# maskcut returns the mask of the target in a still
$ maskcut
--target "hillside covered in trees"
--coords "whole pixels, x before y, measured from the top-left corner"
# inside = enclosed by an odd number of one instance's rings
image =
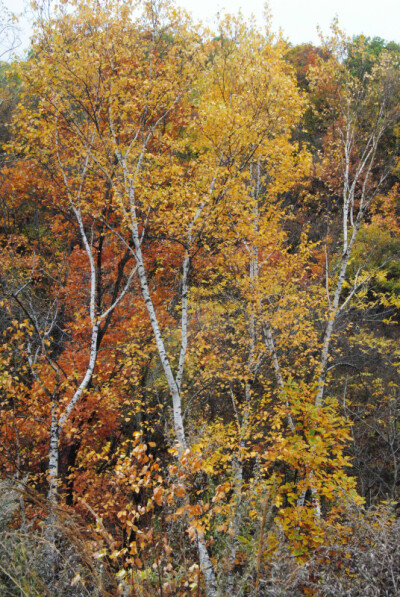
[[[400,194],[400,46],[375,38],[346,38],[336,24],[320,46],[295,46],[239,16],[220,16],[213,32],[203,28],[168,0],[67,0],[50,12],[38,9],[35,31],[27,57],[0,64],[0,389],[0,592],[1,596],[249,597],[253,596],[400,597]],[[14,25],[3,22],[3,36]]]

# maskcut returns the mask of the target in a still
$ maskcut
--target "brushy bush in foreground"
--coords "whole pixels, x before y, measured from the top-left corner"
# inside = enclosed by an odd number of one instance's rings
[[[83,533],[77,520],[61,509],[50,514],[45,501],[26,489],[23,484],[12,481],[5,481],[0,484],[0,596],[5,597],[87,597],[104,597],[116,594],[116,585],[105,563],[99,563],[93,556],[94,540],[87,533]]]

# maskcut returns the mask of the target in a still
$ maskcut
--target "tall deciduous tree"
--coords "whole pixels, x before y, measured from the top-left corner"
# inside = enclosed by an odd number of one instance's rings
[[[286,170],[295,151],[288,139],[301,113],[303,103],[283,60],[284,45],[271,41],[270,37],[229,17],[220,23],[219,39],[202,41],[187,18],[165,4],[144,4],[142,15],[132,20],[128,6],[116,2],[105,5],[77,4],[73,13],[62,11],[48,23],[41,22],[32,57],[21,75],[25,83],[26,99],[19,116],[28,154],[46,164],[60,184],[66,205],[76,219],[90,268],[90,302],[91,348],[88,368],[81,383],[60,416],[56,404],[53,409],[52,442],[50,465],[52,479],[57,478],[55,457],[59,431],[75,407],[92,377],[97,355],[100,324],[119,299],[104,312],[96,310],[96,269],[90,230],[96,220],[104,225],[134,258],[138,279],[171,398],[178,457],[189,446],[183,418],[182,384],[184,379],[188,340],[189,281],[194,264],[198,264],[197,281],[201,284],[201,257],[215,245],[237,242],[236,228],[243,210],[248,211],[249,172],[258,162],[269,168],[275,195],[293,183]],[[157,308],[156,289],[152,288],[149,256],[153,250],[162,251],[178,244],[175,266],[180,271],[178,320],[180,340],[175,354],[168,350],[162,324],[162,309]],[[216,580],[202,531],[198,527],[197,536],[201,564],[209,595],[215,595]],[[105,220],[103,205],[108,188],[112,219]]]

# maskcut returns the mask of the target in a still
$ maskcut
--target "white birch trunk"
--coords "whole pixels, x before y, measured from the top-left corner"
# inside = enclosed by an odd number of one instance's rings
[[[54,506],[57,500],[58,476],[59,460],[59,440],[60,430],[57,415],[57,403],[54,398],[52,405],[50,435],[49,458],[48,471],[49,480],[48,499],[51,505]]]
[[[174,377],[169,358],[166,352],[163,340],[159,326],[157,316],[150,293],[141,249],[137,227],[132,229],[132,236],[134,243],[137,262],[138,274],[143,296],[150,319],[159,355],[171,395],[173,406],[174,428],[178,445],[178,451],[179,457],[187,447],[182,412],[182,407],[180,391],[180,387]],[[217,597],[217,585],[213,567],[207,548],[205,540],[201,534],[197,537],[200,565],[205,581],[207,597]],[[181,356],[186,350],[186,345],[187,341],[186,336],[182,343]],[[185,296],[185,312],[184,317],[187,318],[187,300]],[[180,384],[183,371],[183,365],[182,363],[179,384]],[[182,292],[187,294],[187,289]]]
[[[187,347],[187,311],[188,307],[187,294],[187,280],[190,264],[189,253],[186,254],[183,263],[182,292],[181,348],[176,379],[173,373],[169,357],[166,351],[155,308],[151,297],[143,255],[141,248],[141,241],[137,222],[134,198],[134,189],[130,187],[130,206],[131,234],[134,246],[137,269],[141,290],[149,316],[159,356],[168,385],[172,401],[173,411],[174,427],[178,448],[178,457],[180,457],[187,446],[183,417],[181,395],[180,391]],[[200,565],[205,581],[207,597],[217,597],[217,584],[213,566],[207,548],[204,536],[198,534],[197,539]]]
[[[338,315],[347,304],[348,298],[341,307],[342,293],[349,263],[357,236],[364,221],[366,210],[371,203],[377,192],[370,189],[368,185],[380,140],[388,125],[388,120],[383,117],[383,104],[381,105],[378,118],[374,129],[367,140],[352,179],[350,170],[351,154],[354,142],[356,115],[350,114],[350,104],[347,104],[345,117],[346,127],[343,138],[344,163],[343,174],[343,211],[342,222],[343,246],[339,269],[339,274],[332,301],[329,296],[328,271],[327,272],[327,287],[329,306],[329,318],[326,326],[322,344],[315,404],[319,409],[324,403],[324,395],[332,338]],[[318,517],[320,514],[320,504],[314,484],[314,472],[310,471],[308,482]],[[361,186],[359,202],[355,218],[355,196],[357,184]],[[305,489],[297,500],[297,506],[304,506],[306,494]],[[349,232],[349,223],[350,224],[351,236]],[[382,180],[378,184],[378,189]]]
[[[137,262],[137,269],[142,293],[149,316],[160,359],[168,385],[172,400],[173,408],[174,428],[178,445],[178,450],[180,454],[186,449],[187,445],[184,429],[180,392],[173,374],[169,358],[166,352],[156,313],[149,289],[140,243],[137,226],[132,231],[132,237],[135,248],[135,254]]]
[[[76,219],[89,263],[90,275],[90,297],[89,310],[91,326],[91,332],[89,362],[81,382],[66,406],[63,413],[58,418],[56,401],[53,399],[52,407],[48,471],[49,475],[49,488],[48,497],[51,504],[55,505],[57,498],[58,468],[59,462],[59,442],[66,423],[91,382],[96,364],[98,353],[98,344],[101,321],[105,319],[117,306],[129,289],[135,270],[130,275],[123,289],[112,305],[102,314],[96,312],[97,282],[96,267],[92,250],[92,242],[89,242],[85,229],[81,211],[79,206],[86,176],[91,157],[89,144],[88,151],[83,165],[80,184],[78,189],[75,193],[71,188],[58,151],[58,136],[56,138],[57,157],[72,211]]]

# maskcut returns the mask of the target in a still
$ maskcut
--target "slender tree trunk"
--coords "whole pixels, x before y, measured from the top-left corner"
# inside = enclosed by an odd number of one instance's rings
[[[186,283],[189,264],[185,256],[184,263],[184,275],[182,293],[182,341],[178,370],[176,379],[174,376],[169,358],[167,354],[149,288],[143,256],[141,248],[141,244],[134,205],[133,191],[131,189],[131,231],[135,252],[139,280],[143,297],[149,316],[160,359],[168,385],[172,400],[175,436],[178,444],[178,455],[181,456],[187,445],[183,420],[180,387],[183,372],[187,341],[187,287]],[[198,534],[197,539],[200,565],[205,581],[207,597],[217,597],[217,583],[212,563],[207,548],[205,539],[203,535]]]
[[[138,235],[132,231],[138,268],[138,273],[142,294],[146,305],[158,351],[161,362],[168,385],[172,400],[173,406],[174,428],[179,448],[180,455],[186,449],[187,445],[184,429],[180,391],[174,377],[169,358],[166,352],[165,347],[154,306],[150,295],[144,263]]]
[[[52,507],[55,506],[57,501],[58,474],[59,466],[59,446],[60,428],[58,423],[57,410],[57,401],[53,399],[52,407],[50,435],[49,458],[48,470],[49,480],[48,499]]]

